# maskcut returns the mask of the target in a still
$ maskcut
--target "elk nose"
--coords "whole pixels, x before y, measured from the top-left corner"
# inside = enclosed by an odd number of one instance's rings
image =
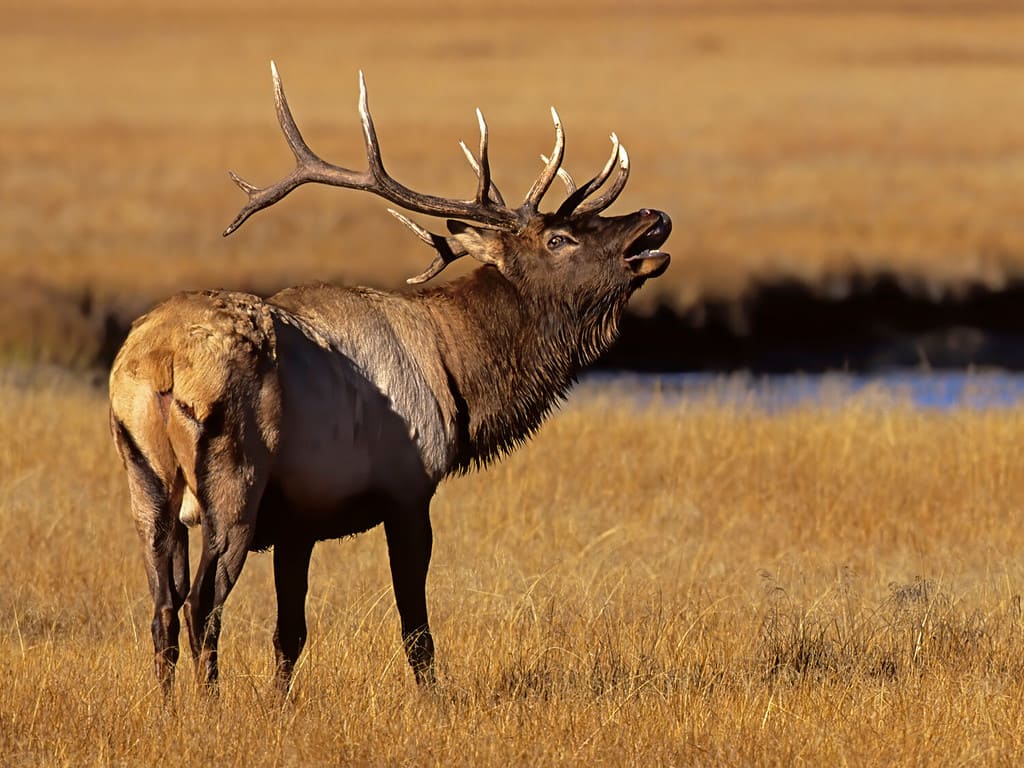
[[[653,225],[651,229],[657,229],[665,232],[666,237],[671,232],[672,224],[670,217],[662,211],[654,209],[645,208],[640,211],[641,216],[645,217],[655,217],[659,220]]]

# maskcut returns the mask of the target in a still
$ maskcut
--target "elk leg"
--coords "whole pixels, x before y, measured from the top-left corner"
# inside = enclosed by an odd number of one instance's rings
[[[179,641],[180,623],[178,614],[185,601],[189,583],[188,528],[175,519],[172,525],[172,531],[169,537],[170,552],[164,557],[164,573],[161,583],[162,604],[158,610],[165,651],[157,654],[158,659],[166,657],[166,682],[163,686],[165,693],[169,692],[173,671],[179,656]]]
[[[171,558],[171,571],[173,582],[173,593],[175,614],[183,606],[188,594],[190,583],[190,566],[188,552],[189,538],[188,527],[176,520],[174,526],[173,540]]]
[[[242,570],[254,530],[253,524],[237,523],[224,530],[215,530],[209,518],[216,518],[216,514],[208,514],[203,517],[203,551],[194,581],[185,605],[185,615],[197,677],[200,683],[215,689],[219,674],[218,649],[223,605]]]
[[[213,603],[217,557],[211,550],[208,539],[207,526],[204,521],[203,530],[203,549],[194,580],[185,604],[185,617],[197,679],[202,683],[214,683],[217,677],[216,654],[216,644],[220,633],[219,616],[213,617]]]
[[[179,656],[179,638],[180,624],[178,612],[184,601],[184,594],[179,588],[180,578],[188,579],[187,528],[176,522],[171,524],[172,531],[168,533],[164,525],[140,526],[140,535],[143,539],[148,578],[154,605],[154,615],[151,626],[154,648],[154,667],[157,678],[165,695],[169,693],[173,683],[174,672]],[[184,563],[184,576],[181,575],[181,563]]]
[[[179,654],[179,637],[180,625],[178,614],[184,599],[184,586],[188,580],[188,531],[174,518],[173,503],[180,494],[176,485],[169,490],[123,424],[115,421],[116,443],[125,461],[134,520],[143,548],[143,557],[154,608],[151,630],[154,647],[154,670],[165,696],[170,691]]]
[[[425,505],[411,513],[389,515],[385,520],[385,530],[396,602],[401,621],[403,643],[409,663],[413,670],[418,684],[432,684],[436,682],[434,667],[434,646],[428,623],[425,587],[432,546],[432,531],[429,516],[429,506]]]
[[[295,664],[305,645],[307,633],[305,613],[305,603],[308,586],[308,571],[313,545],[312,540],[290,539],[275,543],[273,554],[275,585],[278,609],[274,640],[276,660],[276,684],[283,695],[288,692]]]

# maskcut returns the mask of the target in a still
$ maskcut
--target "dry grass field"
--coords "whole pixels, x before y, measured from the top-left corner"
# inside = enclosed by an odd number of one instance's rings
[[[658,206],[674,217],[673,268],[635,297],[638,311],[742,294],[754,281],[890,271],[949,285],[973,279],[995,287],[1024,274],[1024,11],[1011,0],[872,0],[856,5],[839,0],[474,2],[202,0],[41,0],[4,6],[0,35],[0,543],[0,766],[615,765],[1016,765],[1024,751],[1024,464],[1024,410],[927,412],[871,394],[768,413],[743,398],[637,405],[622,395],[576,397],[528,447],[488,471],[444,483],[434,503],[435,551],[428,588],[441,669],[437,691],[416,690],[400,644],[382,531],[320,546],[314,556],[308,607],[311,637],[288,702],[272,693],[273,588],[268,555],[253,555],[226,608],[220,699],[196,692],[185,660],[171,702],[163,702],[151,671],[150,604],[123,477],[107,433],[105,388],[65,372],[11,365],[19,357],[85,367],[99,360],[106,326],[181,288],[226,287],[263,291],[316,278],[397,287],[432,256],[385,213],[383,201],[343,190],[302,189],[225,240],[219,235],[243,202],[226,169],[263,184],[288,172],[291,159],[274,121],[268,61],[276,58],[305,137],[329,160],[362,166],[356,71],[363,68],[388,170],[415,189],[468,197],[476,184],[455,142],[475,139],[475,106],[489,119],[494,177],[510,199],[524,193],[552,139],[547,107],[556,104],[567,129],[567,167],[581,178],[602,165],[613,129],[629,148],[634,176],[613,212]]]
[[[363,164],[356,105],[358,68],[365,70],[385,158],[394,174],[415,188],[446,195],[470,195],[475,184],[455,141],[475,138],[474,106],[482,107],[491,124],[494,176],[510,197],[524,193],[552,141],[547,106],[557,104],[568,133],[567,167],[581,177],[595,171],[606,157],[608,132],[617,131],[630,150],[635,174],[617,210],[654,206],[674,216],[673,269],[636,299],[640,311],[661,303],[683,309],[706,297],[736,296],[754,281],[788,276],[812,282],[837,273],[889,270],[946,285],[969,279],[997,286],[1024,269],[1024,12],[1010,0],[898,0],[851,4],[837,0],[738,2],[734,0],[618,3],[577,0],[500,5],[453,0],[438,3],[235,0],[162,2],[43,0],[6,7],[0,37],[5,62],[0,75],[0,349],[72,363],[93,358],[107,311],[127,316],[185,286],[267,290],[316,278],[394,286],[421,270],[431,255],[385,213],[381,200],[339,190],[303,189],[226,241],[219,235],[243,202],[226,169],[263,184],[288,172],[291,158],[274,121],[268,61],[277,58],[297,117],[313,146],[342,165]]]
[[[226,609],[221,698],[211,701],[194,690],[184,661],[171,705],[163,704],[151,672],[150,607],[123,479],[106,433],[104,392],[74,379],[6,370],[0,383],[0,422],[9,438],[0,447],[0,675],[0,751],[4,765],[624,765],[1013,765],[1024,750],[1024,651],[1021,640],[1024,575],[1024,467],[1017,459],[1024,432],[1024,410],[928,413],[870,395],[770,414],[740,400],[624,407],[621,397],[579,396],[524,450],[490,471],[444,483],[434,505],[436,544],[429,589],[443,681],[436,692],[417,691],[403,657],[380,530],[317,548],[308,605],[312,639],[298,671],[294,700],[282,705],[273,692],[271,676],[272,587],[268,555],[253,555]]]

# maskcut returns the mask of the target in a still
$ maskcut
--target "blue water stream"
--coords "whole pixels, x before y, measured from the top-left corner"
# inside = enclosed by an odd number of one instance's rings
[[[1008,408],[1024,402],[1024,374],[1003,372],[969,372],[955,371],[919,372],[896,371],[876,374],[838,374],[816,375],[792,374],[756,376],[741,374],[730,375],[695,373],[671,374],[632,374],[597,372],[583,377],[577,390],[577,396],[626,395],[642,406],[657,396],[663,403],[695,400],[754,404],[771,410],[816,403],[834,404],[855,399],[872,399],[879,403],[910,402],[922,408],[943,410],[965,407],[975,409]]]

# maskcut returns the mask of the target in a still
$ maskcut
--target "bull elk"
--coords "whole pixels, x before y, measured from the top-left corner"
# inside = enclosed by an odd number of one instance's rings
[[[480,143],[477,155],[462,145],[477,178],[475,197],[466,201],[413,192],[385,172],[361,76],[359,105],[369,170],[358,172],[328,163],[311,151],[294,123],[276,68],[272,65],[277,117],[297,164],[288,177],[261,189],[231,174],[249,199],[224,235],[307,181],[370,192],[409,212],[448,218],[446,235],[433,234],[395,210],[390,210],[438,253],[426,271],[407,282],[423,283],[466,254],[484,265],[446,284],[402,293],[319,284],[288,288],[268,298],[224,290],[179,293],[136,320],[110,374],[111,430],[128,477],[132,511],[141,542],[155,612],[152,627],[157,679],[169,691],[179,653],[179,610],[183,608],[198,679],[212,686],[217,678],[222,606],[240,575],[248,552],[272,548],[277,607],[274,638],[277,683],[286,691],[306,638],[305,604],[310,556],[315,543],[384,526],[404,648],[418,684],[434,681],[434,645],[428,625],[425,585],[432,545],[429,505],[440,480],[495,460],[527,439],[571,386],[579,372],[612,344],[628,297],[644,282],[665,272],[671,257],[658,249],[670,234],[670,217],[650,208],[613,218],[599,215],[617,199],[629,176],[629,157],[613,133],[611,157],[595,177],[578,187],[563,168],[564,132],[554,109],[555,147],[519,208],[508,207],[490,175],[487,127],[478,109]],[[203,550],[190,586],[187,528],[201,526]],[[555,212],[540,212],[539,205],[557,175],[569,192]]]

